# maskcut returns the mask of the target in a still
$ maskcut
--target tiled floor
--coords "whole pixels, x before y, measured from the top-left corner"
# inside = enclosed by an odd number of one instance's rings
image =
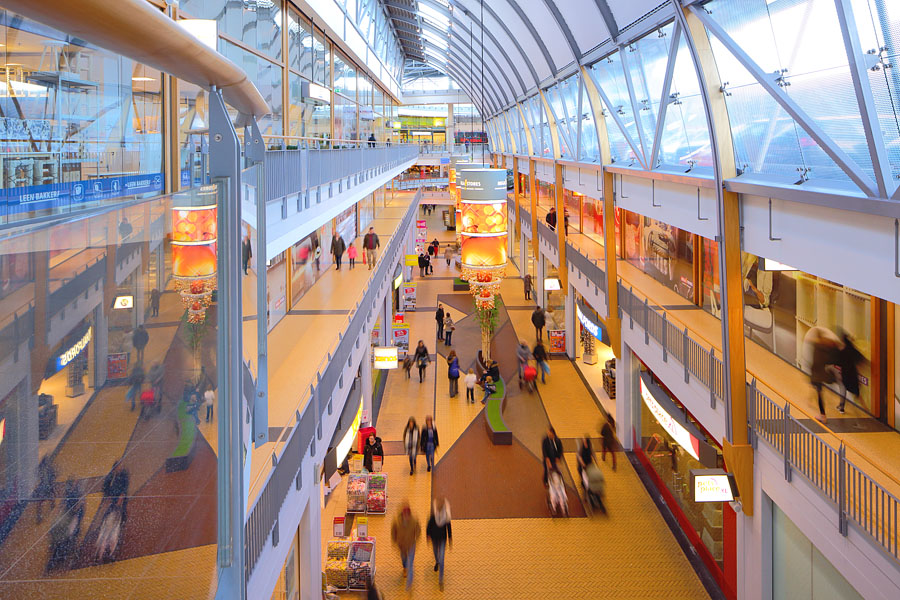
[[[402,502],[407,500],[424,529],[430,509],[431,481],[419,456],[418,472],[411,477],[406,456],[386,456],[383,469],[388,473],[388,514],[369,518],[369,533],[376,538],[377,584],[386,598],[517,598],[678,598],[693,599],[709,597],[627,460],[615,473],[606,468],[609,518],[546,518],[460,519],[453,522],[454,541],[446,556],[446,590],[439,592],[430,547],[423,536],[418,542],[412,590],[405,591],[398,551],[390,542],[390,525]],[[437,461],[481,412],[481,406],[449,398],[446,387],[446,361],[440,357],[428,370],[426,381],[420,385],[415,374],[409,381],[401,371],[390,372],[376,429],[383,440],[400,440],[407,417],[434,414],[441,441]],[[546,386],[540,388],[541,398],[552,423],[563,437],[576,437],[595,427],[601,414],[569,361],[555,360]],[[424,338],[433,353],[434,323],[432,311],[407,313],[412,339]],[[323,540],[330,540],[332,519],[347,508],[344,483],[337,487],[322,513]],[[418,292],[419,306],[435,306],[437,293],[450,293],[451,281],[423,283]],[[532,342],[534,335],[529,311],[509,310],[518,335]],[[525,305],[520,279],[504,281],[501,294],[508,305]],[[571,471],[576,472],[573,455],[565,456]],[[362,594],[342,594],[342,597],[362,597]]]

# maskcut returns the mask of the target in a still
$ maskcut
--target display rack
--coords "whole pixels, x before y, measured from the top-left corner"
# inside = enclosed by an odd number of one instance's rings
[[[374,540],[365,541],[360,540],[351,542],[347,563],[348,583],[348,588],[354,590],[363,590],[367,589],[368,582],[375,574],[375,544]]]
[[[368,490],[366,498],[366,509],[369,514],[383,514],[386,512],[387,494],[387,474],[382,472],[370,473],[368,479]]]
[[[360,473],[361,474],[352,474],[348,476],[347,490],[347,513],[365,513],[367,507],[368,475]]]
[[[338,589],[344,590],[348,589],[349,583],[348,558],[352,543],[348,540],[332,540],[327,543],[327,553],[325,567],[326,584]]]

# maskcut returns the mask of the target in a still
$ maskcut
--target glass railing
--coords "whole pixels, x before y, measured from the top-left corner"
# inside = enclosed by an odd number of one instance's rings
[[[208,598],[216,588],[218,419],[217,392],[217,185],[114,207],[90,209],[62,220],[5,229],[0,244],[0,466],[0,598],[74,598],[129,597],[146,594],[149,574],[160,587],[159,597]]]

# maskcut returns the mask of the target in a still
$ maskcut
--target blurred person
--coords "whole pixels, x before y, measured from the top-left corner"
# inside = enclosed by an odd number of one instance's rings
[[[368,146],[372,148],[376,147],[376,139],[374,133],[370,133],[370,134],[367,140],[368,142]]]
[[[113,467],[105,477],[102,486],[103,496],[110,501],[111,506],[117,506],[121,505],[122,521],[127,520],[128,490],[130,483],[130,473],[122,464],[121,460],[115,462]]]
[[[408,380],[412,376],[410,375],[412,366],[414,362],[412,356],[408,352],[403,360],[403,368],[405,372]]]
[[[320,271],[321,249],[321,247],[317,245],[315,248],[314,257],[314,262],[317,273]]]
[[[444,338],[445,345],[449,346],[452,345],[452,334],[455,328],[452,318],[448,310],[445,315],[443,326]]]
[[[206,410],[205,422],[209,423],[212,420],[215,401],[215,393],[211,388],[204,391],[204,403]]]
[[[347,250],[347,254],[349,261],[349,269],[352,270],[355,265],[355,261],[358,255],[358,252],[355,244],[351,243]]]
[[[369,227],[368,233],[364,236],[363,243],[363,249],[365,250],[366,260],[370,271],[374,266],[376,261],[376,251],[380,246],[380,241],[377,234],[375,232],[374,227]]]
[[[615,430],[615,422],[612,415],[607,414],[606,418],[603,423],[600,429],[602,444],[602,451],[601,458],[605,463],[607,451],[610,453],[612,460],[612,469],[616,472],[617,464],[616,451],[618,447]]]
[[[474,404],[475,400],[474,393],[474,389],[477,382],[477,378],[473,368],[470,368],[467,373],[465,378],[466,394],[466,399],[470,402]]]
[[[418,344],[415,350],[414,357],[418,370],[420,384],[424,381],[427,366],[430,361],[429,353],[427,348],[422,340],[419,340]]]
[[[139,363],[134,366],[130,379],[129,378],[130,387],[126,395],[126,399],[131,401],[131,410],[134,411],[136,404],[136,400],[139,398],[142,386],[145,379],[144,371],[142,365]]]
[[[858,400],[860,392],[858,366],[864,361],[864,357],[855,346],[847,333],[842,334],[842,346],[838,352],[837,364],[840,368],[841,380],[844,390],[841,400],[837,408],[840,413],[844,413],[848,394],[853,395],[854,399]]]
[[[446,262],[446,265],[449,267],[454,254],[450,244],[448,244],[445,249],[444,253],[444,257]]]
[[[248,275],[248,269],[250,264],[250,260],[252,256],[252,246],[249,232],[243,237],[242,244],[242,266],[244,275]]]
[[[426,249],[426,252],[429,257],[433,257],[435,254],[435,248],[433,244],[429,244]]]
[[[438,498],[433,501],[432,512],[426,530],[426,536],[432,543],[435,560],[434,571],[439,572],[439,589],[443,590],[444,586],[443,582],[444,574],[445,552],[448,544],[452,545],[451,515],[449,502],[444,498]]]
[[[127,218],[123,217],[118,227],[121,238],[124,240],[130,236],[133,231],[133,227],[129,222]]]
[[[448,366],[449,394],[451,398],[455,397],[458,393],[458,381],[460,377],[459,361],[455,350],[451,350],[447,358]]]
[[[76,548],[85,512],[85,502],[80,484],[70,477],[66,484],[61,510],[62,514],[55,521],[49,531],[50,543],[49,557],[46,566],[46,572],[51,571],[63,565],[70,559],[72,551]]]
[[[199,410],[202,403],[200,398],[200,394],[195,391],[191,393],[187,406],[187,414],[193,417],[195,426],[200,426]]]
[[[543,309],[539,306],[537,306],[530,317],[535,329],[537,341],[542,341],[542,331],[546,324],[546,317]]]
[[[150,295],[151,317],[158,317],[159,313],[160,305],[161,293],[157,288],[153,288]]]
[[[428,274],[426,270],[428,265],[427,258],[425,252],[420,252],[417,262],[420,270],[420,277],[424,277]]]
[[[403,443],[408,456],[410,467],[410,475],[414,474],[416,468],[417,456],[419,448],[420,431],[414,418],[410,417],[407,424],[404,429],[403,434]]]
[[[592,462],[585,467],[582,476],[582,482],[589,500],[591,506],[595,506],[605,515],[607,515],[607,510],[604,503],[605,489],[605,478],[600,468],[597,464]]]
[[[34,496],[36,503],[36,522],[41,523],[43,519],[42,510],[45,501],[49,501],[51,510],[55,509],[56,503],[56,495],[55,490],[57,474],[50,457],[46,455],[40,462],[38,469],[38,483],[34,491]]]
[[[204,365],[201,365],[200,372],[196,383],[195,388],[197,392],[202,394],[208,389],[214,388],[214,384],[206,369]]]
[[[331,252],[333,256],[336,267],[336,270],[341,270],[341,262],[343,254],[346,249],[346,245],[339,233],[332,236],[331,248]]]
[[[569,218],[570,220],[568,208],[564,208],[564,233],[567,237],[568,234],[569,226]]]
[[[434,274],[433,273],[433,268],[430,255],[426,253],[424,256],[426,271],[426,275]]]
[[[516,354],[518,363],[518,370],[520,381],[523,377],[525,368],[532,357],[532,353],[527,343],[523,340],[521,340],[516,350]]]
[[[541,373],[541,380],[542,384],[546,383],[545,378],[550,372],[548,361],[548,356],[545,348],[541,340],[538,340],[532,351],[533,356]]]
[[[370,434],[367,439],[364,449],[363,466],[369,472],[373,472],[373,457],[378,456],[382,458],[382,461],[384,455],[381,438],[373,434]]]
[[[436,449],[439,446],[438,433],[433,423],[432,416],[426,416],[425,423],[420,433],[420,445],[422,450],[426,457],[427,468],[426,471],[429,472],[434,468],[434,457]]]
[[[557,215],[555,207],[551,207],[545,218],[547,225],[553,230],[555,230],[557,223]]]
[[[530,274],[526,274],[523,278],[523,283],[525,300],[531,300],[532,281],[532,277]]]
[[[823,423],[827,423],[823,398],[823,387],[828,384],[834,383],[836,379],[833,367],[838,358],[838,342],[827,334],[823,328],[813,328],[818,330],[811,336],[812,346],[812,355],[810,379],[811,384],[815,390],[820,414],[815,418]]]
[[[542,452],[544,467],[544,484],[547,485],[549,471],[557,468],[557,464],[563,455],[563,449],[561,441],[556,435],[554,427],[549,427],[547,433],[542,441]]]
[[[132,343],[137,353],[136,363],[143,363],[144,351],[149,341],[149,335],[143,324],[140,324],[134,331],[132,335]]]
[[[444,337],[444,330],[445,312],[442,305],[439,302],[435,314],[435,320],[437,324],[437,338],[440,339]]]
[[[412,583],[414,568],[413,570],[416,543],[421,534],[420,521],[412,514],[409,502],[404,500],[401,505],[401,509],[397,516],[392,523],[391,532],[392,541],[397,545],[400,552],[403,569],[403,574],[406,579],[406,589],[410,588]]]
[[[577,460],[579,477],[581,475],[586,466],[594,462],[592,443],[588,434],[586,433],[578,440]]]
[[[486,404],[486,402],[491,395],[497,391],[497,387],[492,376],[489,375],[484,378],[483,384],[484,394],[481,404]]]

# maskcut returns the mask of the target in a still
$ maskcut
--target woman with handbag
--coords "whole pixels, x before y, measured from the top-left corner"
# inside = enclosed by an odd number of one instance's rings
[[[423,341],[419,339],[419,341],[414,354],[414,360],[418,369],[420,383],[424,382],[425,373],[427,365],[430,360],[429,353]]]

